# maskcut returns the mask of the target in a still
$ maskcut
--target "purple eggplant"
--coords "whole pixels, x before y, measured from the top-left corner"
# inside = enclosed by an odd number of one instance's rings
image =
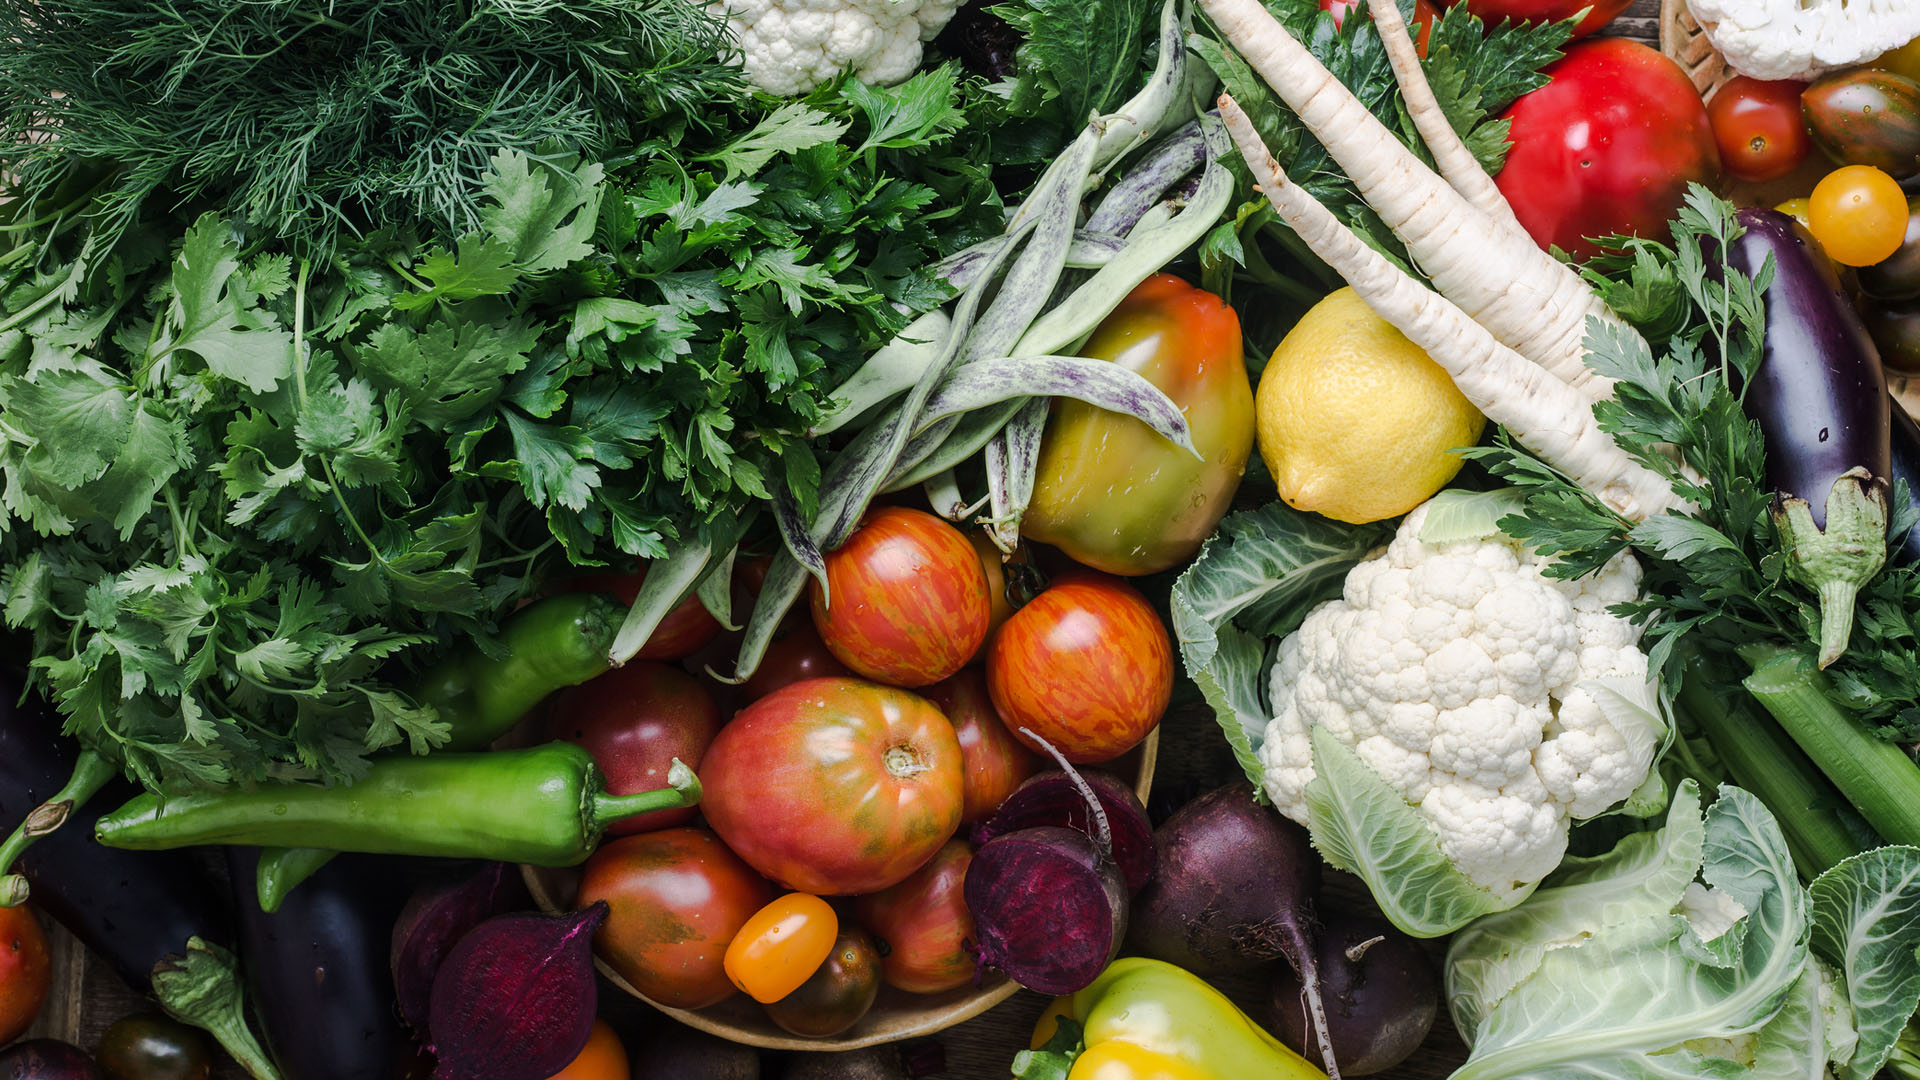
[[[326,865],[270,915],[260,909],[255,886],[259,849],[230,847],[228,861],[249,983],[273,1060],[289,1080],[391,1080],[406,1073],[415,1053],[399,1019],[389,957],[393,929],[413,883],[400,860],[371,856],[342,856]]]
[[[1785,214],[1765,209],[1742,209],[1737,217],[1746,232],[1729,246],[1728,264],[1751,276],[1771,257],[1775,274],[1766,291],[1764,356],[1745,392],[1745,411],[1760,423],[1765,441],[1769,485],[1774,489],[1773,515],[1788,562],[1788,575],[1817,594],[1820,606],[1819,663],[1823,669],[1843,655],[1852,629],[1858,590],[1885,566],[1890,462],[1890,399],[1878,350],[1809,233]]]
[[[265,1080],[279,1076],[247,1026],[241,982],[233,955],[231,912],[207,883],[206,867],[193,852],[140,852],[103,847],[92,838],[95,814],[79,811],[66,826],[43,834],[15,866],[30,885],[34,902],[115,969],[130,986],[149,991],[174,1017],[207,1030],[254,1076]],[[22,680],[16,671],[0,673],[0,829],[14,829],[67,783],[76,759],[75,743],[60,734],[60,723],[38,695],[20,696]],[[102,803],[111,807],[133,792],[129,786]]]
[[[1916,512],[1920,512],[1920,424],[1896,403],[1892,409],[1889,484],[1895,485],[1902,480],[1906,482],[1909,500]],[[1889,550],[1889,557],[1897,564],[1906,565],[1920,563],[1920,526],[1916,526],[1894,541]]]

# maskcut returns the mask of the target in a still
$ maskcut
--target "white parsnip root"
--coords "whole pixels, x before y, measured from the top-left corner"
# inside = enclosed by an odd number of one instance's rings
[[[1390,46],[1389,57],[1415,116],[1423,138],[1448,169],[1448,180],[1440,179],[1267,11],[1261,0],[1199,0],[1210,19],[1330,153],[1440,291],[1502,343],[1597,401],[1611,389],[1584,366],[1584,342],[1587,317],[1618,321],[1577,273],[1539,248],[1514,219],[1510,208],[1494,213],[1484,207],[1500,194],[1453,132],[1424,79],[1404,23],[1397,11],[1382,19],[1391,2],[1380,2],[1375,17],[1383,35],[1405,47]]]
[[[1219,103],[1221,117],[1270,203],[1304,243],[1346,280],[1367,305],[1441,365],[1464,396],[1523,445],[1629,520],[1640,521],[1681,505],[1665,478],[1630,459],[1595,422],[1590,400],[1571,384],[1507,346],[1453,302],[1423,285],[1359,239],[1314,198],[1287,178],[1233,98],[1222,94]]]

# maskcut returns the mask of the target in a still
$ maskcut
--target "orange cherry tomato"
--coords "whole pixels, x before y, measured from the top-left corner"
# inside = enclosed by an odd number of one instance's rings
[[[1846,266],[1869,266],[1885,260],[1899,250],[1905,238],[1908,216],[1907,198],[1896,180],[1882,170],[1871,166],[1851,165],[1836,169],[1821,180],[1809,198],[1808,227],[1830,257]]]
[[[51,965],[48,943],[40,924],[30,909],[23,907],[0,908],[0,1046],[10,1043],[23,1034],[39,1015],[51,987]]]
[[[764,1005],[782,1000],[804,984],[830,955],[839,931],[838,917],[833,908],[818,896],[804,893],[790,893],[779,897],[748,919],[728,947],[723,967],[735,986]]]
[[[630,1073],[630,1062],[623,1045],[611,1027],[603,1020],[596,1020],[587,1044],[573,1061],[548,1080],[628,1080]]]

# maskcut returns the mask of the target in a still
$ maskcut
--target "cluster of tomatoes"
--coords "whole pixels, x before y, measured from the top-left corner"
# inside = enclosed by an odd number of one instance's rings
[[[1906,191],[1920,183],[1920,41],[1881,57],[1872,66],[1833,73],[1811,83],[1735,78],[1716,92],[1707,107],[1727,175],[1752,185],[1791,183],[1805,174],[1815,149],[1837,166],[1820,177],[1807,197],[1790,199],[1777,207],[1802,221],[1835,264],[1850,268],[1861,313],[1889,369],[1920,374],[1920,201]]]
[[[661,787],[674,757],[693,767],[705,789],[701,806],[625,821],[583,868],[576,904],[605,900],[612,911],[596,942],[599,956],[645,997],[668,1007],[701,1010],[746,993],[782,1028],[805,1037],[830,1037],[850,1029],[871,1009],[883,984],[908,993],[933,994],[967,988],[977,979],[963,886],[972,851],[960,829],[985,819],[1054,753],[1076,764],[1111,763],[1138,745],[1156,726],[1172,694],[1173,658],[1168,632],[1151,604],[1125,581],[1069,565],[1014,610],[999,550],[922,509],[882,505],[826,561],[824,577],[749,680],[735,687],[692,672],[733,645],[692,598],[665,621],[638,661],[566,692],[551,703],[547,733],[581,743],[594,754],[615,794]],[[636,580],[580,583],[631,594]],[[1038,569],[1022,565],[1014,583],[1038,586]]]

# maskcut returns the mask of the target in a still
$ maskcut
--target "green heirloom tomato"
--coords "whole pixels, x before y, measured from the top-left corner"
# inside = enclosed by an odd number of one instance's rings
[[[1164,273],[1141,283],[1094,331],[1079,355],[1113,361],[1145,377],[1181,407],[1203,460],[1168,442],[1140,421],[1073,400],[1057,400],[1044,435],[1033,494],[1021,527],[1025,537],[1056,546],[1079,563],[1117,575],[1144,575],[1168,569],[1192,557],[1226,512],[1254,442],[1253,400],[1236,313],[1218,298]]]

